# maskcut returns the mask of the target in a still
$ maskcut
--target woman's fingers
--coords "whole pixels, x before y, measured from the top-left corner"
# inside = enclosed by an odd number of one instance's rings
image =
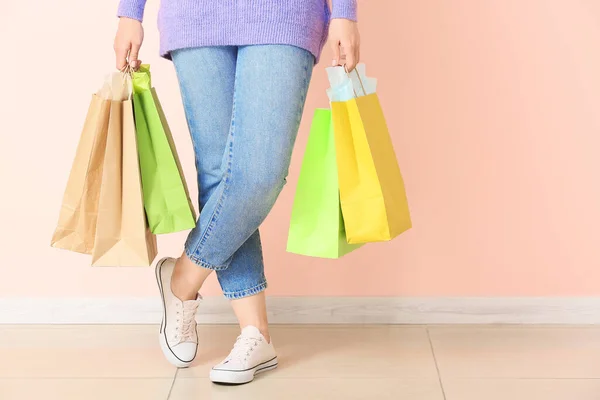
[[[115,50],[116,60],[116,67],[118,70],[122,70],[126,67],[127,63],[127,57],[130,50],[130,46],[124,45],[119,43],[115,43],[114,50]]]
[[[359,62],[360,54],[359,50],[360,46],[360,37],[356,22],[347,19],[335,18],[330,22],[329,32],[330,42],[332,47],[332,51],[334,55],[333,65],[344,65],[349,72],[353,70]]]
[[[348,72],[349,72],[353,71],[357,64],[359,60],[358,53],[358,47],[353,44],[347,44],[344,46],[344,52],[346,55],[346,61],[345,65]]]
[[[139,68],[140,63],[138,57],[144,34],[142,25],[140,21],[134,19],[122,17],[119,21],[119,26],[115,38],[114,47],[116,58],[116,67],[120,70],[124,70],[127,65],[135,70]]]
[[[332,40],[331,44],[333,55],[332,66],[336,66],[341,65],[341,54],[340,43]]]
[[[139,68],[140,62],[138,58],[139,52],[141,45],[141,44],[136,43],[132,43],[130,52],[129,53],[129,57],[128,59],[130,67],[136,70]]]

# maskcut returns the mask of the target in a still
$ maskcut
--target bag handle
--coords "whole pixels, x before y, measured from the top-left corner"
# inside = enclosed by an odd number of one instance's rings
[[[135,71],[133,67],[128,63],[121,69],[121,73],[123,74],[123,79],[124,85],[127,85],[127,91],[128,95],[126,100],[131,100],[132,96],[133,88],[133,84],[132,82],[133,78],[133,74]]]
[[[358,72],[356,66],[353,71],[355,72],[359,80],[361,87],[363,91],[364,95],[368,94],[367,93],[364,86],[361,78],[359,73]],[[346,64],[344,64],[343,67],[346,74],[350,80],[351,82],[352,80],[348,71]],[[353,85],[352,84],[352,88],[354,93],[355,98],[357,98],[359,97],[356,92]]]
[[[106,75],[102,88],[95,94],[104,100],[121,101],[126,101],[131,99],[132,95],[132,82],[130,74],[121,72],[116,72]]]

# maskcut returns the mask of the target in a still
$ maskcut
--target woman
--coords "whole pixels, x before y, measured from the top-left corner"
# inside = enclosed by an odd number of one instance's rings
[[[230,299],[242,332],[228,357],[211,370],[210,378],[215,383],[250,383],[255,374],[277,367],[277,357],[269,335],[264,291],[267,286],[258,227],[266,217],[284,185],[313,67],[317,61],[328,33],[334,56],[333,65],[345,65],[351,71],[359,60],[359,37],[356,21],[356,0],[333,0],[331,12],[327,0],[162,0],[159,17],[161,55],[174,61],[195,153],[201,212],[197,226],[188,237],[183,254],[177,259],[167,258],[158,262],[156,270],[164,311],[159,337],[162,350],[169,361],[179,367],[188,367],[196,355],[198,341],[195,316],[201,298],[198,292],[211,272],[215,271],[225,296]],[[138,57],[143,38],[142,23],[145,0],[121,0],[118,13],[120,20],[115,42],[117,68],[122,69],[128,64],[135,69],[140,63]]]

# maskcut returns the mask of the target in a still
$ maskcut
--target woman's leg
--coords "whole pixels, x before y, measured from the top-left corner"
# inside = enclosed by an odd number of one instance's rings
[[[196,157],[201,207],[221,180],[220,160],[225,148],[231,116],[235,71],[237,59],[237,49],[232,47],[212,47],[174,52],[173,57],[179,80],[183,101]],[[156,274],[163,307],[163,316],[159,337],[159,342],[167,360],[178,367],[188,367],[195,357],[198,345],[195,316],[199,303],[197,291],[206,277],[211,271],[192,265],[183,258],[176,260],[168,258],[157,262]]]
[[[234,47],[204,47],[176,51],[172,54],[181,89],[182,97],[195,154],[199,193],[199,203],[201,210],[198,226],[208,217],[204,210],[207,203],[216,190],[224,175],[223,165],[232,119],[235,76],[238,48]],[[183,253],[176,263],[171,283],[173,293],[181,300],[191,300],[196,298],[197,293],[213,269],[200,268]],[[236,264],[254,262],[253,270],[263,271],[259,233],[256,231],[246,245],[242,247],[232,259],[234,270]],[[193,230],[190,237],[196,234]]]
[[[242,46],[238,52],[233,115],[225,159],[226,172],[213,197],[208,202],[203,212],[213,211],[186,244],[186,254],[197,263],[217,269],[217,275],[225,296],[230,300],[243,331],[229,356],[211,370],[211,379],[216,382],[243,383],[251,381],[255,374],[277,367],[277,358],[269,337],[268,330],[264,290],[266,286],[261,252],[244,253],[245,247],[260,248],[256,230],[268,214],[284,185],[315,59],[310,53],[297,47],[280,45]],[[237,257],[243,251],[246,258]]]
[[[232,262],[234,253],[254,234],[270,210],[284,185],[312,71],[314,59],[308,51],[292,46],[279,45],[243,46],[238,50],[231,127],[222,164],[224,175],[202,210],[197,228],[192,231],[186,245],[186,254],[195,263],[210,269],[226,271]],[[248,282],[239,278],[249,266],[243,264],[219,275],[226,296],[233,299],[255,294],[264,288],[264,282]],[[257,287],[250,287],[247,283],[254,283]],[[203,149],[197,149],[201,156]]]

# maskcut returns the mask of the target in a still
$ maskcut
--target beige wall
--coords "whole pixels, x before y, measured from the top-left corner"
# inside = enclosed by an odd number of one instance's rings
[[[327,105],[324,65],[316,68],[288,184],[263,230],[271,295],[498,296],[600,295],[600,3],[595,0],[419,0],[366,0],[359,2],[363,44],[362,55],[370,74],[378,78],[381,97],[405,178],[414,218],[414,229],[390,243],[370,245],[338,261],[324,261],[287,254],[284,250],[293,194],[313,108]],[[3,0],[0,22],[1,59],[0,156],[1,213],[0,226],[1,265],[0,296],[63,297],[155,296],[154,278],[150,269],[92,269],[87,257],[49,248],[49,242],[90,95],[98,86],[104,73],[113,67],[112,47],[116,1],[80,1],[72,0],[15,2]],[[154,80],[177,141],[189,182],[194,178],[192,154],[172,65],[157,58],[156,0],[149,0],[143,60],[152,64]],[[184,234],[160,238],[162,255],[180,252]],[[204,294],[218,294],[214,279]],[[325,53],[322,64],[327,64],[331,56]]]

